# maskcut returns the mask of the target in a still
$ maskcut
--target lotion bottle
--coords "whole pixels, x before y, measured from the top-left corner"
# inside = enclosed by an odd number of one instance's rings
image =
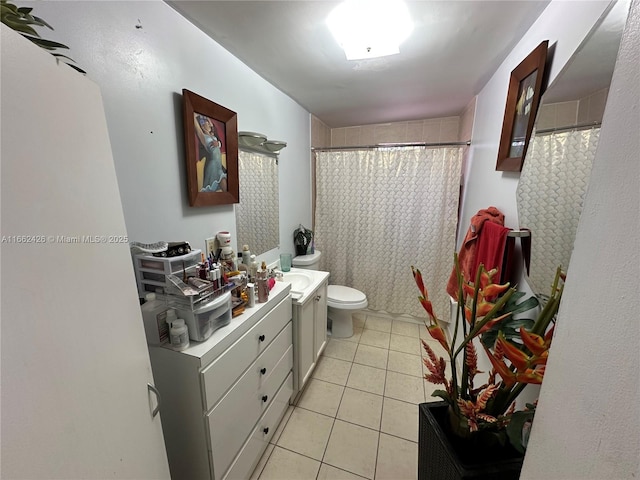
[[[243,245],[242,254],[242,263],[249,267],[251,260],[252,256],[248,245]]]
[[[158,299],[155,293],[147,293],[145,296],[145,302],[141,307],[145,331],[147,339],[148,345],[158,345],[167,341],[169,328],[166,322],[164,313],[167,309],[166,303]]]

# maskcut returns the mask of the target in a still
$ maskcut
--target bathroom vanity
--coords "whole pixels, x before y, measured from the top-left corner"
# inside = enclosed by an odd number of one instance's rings
[[[172,479],[226,479],[249,478],[282,418],[294,392],[294,358],[292,312],[292,302],[289,283],[276,282],[267,302],[259,303],[232,320],[230,324],[218,330],[206,341],[192,344],[185,350],[179,352],[163,347],[149,347],[155,382],[161,397],[161,417]],[[322,302],[313,300],[313,306]]]
[[[292,269],[289,273],[285,275],[285,280],[292,279],[293,315],[293,334],[295,347],[294,352],[294,396],[298,395],[303,389],[311,375],[321,354],[325,347],[327,339],[327,293],[329,273],[315,270]]]

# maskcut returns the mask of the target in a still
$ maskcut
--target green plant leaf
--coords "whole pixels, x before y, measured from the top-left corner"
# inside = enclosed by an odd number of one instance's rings
[[[506,430],[509,440],[513,447],[521,453],[524,453],[526,448],[526,443],[528,439],[528,434],[523,436],[523,430],[526,422],[533,421],[535,411],[529,410],[524,411],[519,411],[514,413],[510,416],[510,420],[506,428]]]
[[[499,332],[502,331],[505,338],[511,341],[516,340],[521,343],[519,329],[522,325],[526,330],[530,330],[534,324],[534,320],[527,318],[517,318],[519,319],[510,318],[493,327],[488,331],[481,335],[481,343],[487,348],[492,349],[494,346]]]
[[[77,66],[70,63],[66,63],[68,66],[74,69],[80,73],[85,74],[87,72]]]
[[[7,14],[2,16],[2,23],[3,23],[14,30],[22,33],[26,33],[32,35],[39,36],[36,30],[31,27],[28,22],[26,22],[22,19],[12,14]]]
[[[39,17],[34,16],[32,17],[38,25],[47,27],[52,30],[54,30],[52,26],[45,21]]]
[[[25,35],[26,39],[27,38],[39,46],[48,50],[54,50],[60,48],[68,49],[67,46],[58,42],[43,39],[39,38],[31,37]]]
[[[441,398],[449,403],[451,403],[451,399],[448,393],[444,390],[438,389],[433,392],[431,396],[435,397],[439,397]]]

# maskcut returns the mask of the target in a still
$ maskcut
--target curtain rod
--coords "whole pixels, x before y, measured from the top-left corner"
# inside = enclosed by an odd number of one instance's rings
[[[601,122],[593,122],[589,123],[579,124],[569,126],[552,128],[545,129],[534,132],[537,134],[552,133],[556,132],[573,130],[584,129],[601,126]]]
[[[468,146],[472,143],[469,141],[464,142],[455,142],[433,143],[417,142],[419,143],[380,143],[375,145],[357,146],[326,147],[311,147],[312,151],[348,150],[375,149],[382,148],[405,147],[432,147],[455,146]]]

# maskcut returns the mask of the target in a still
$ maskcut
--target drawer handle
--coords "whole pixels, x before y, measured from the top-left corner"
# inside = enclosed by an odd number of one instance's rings
[[[265,340],[265,335],[260,335],[259,337],[259,341],[262,342]]]
[[[321,300],[322,296],[321,298],[321,295],[319,295],[315,297],[315,301],[317,301],[317,302]]]
[[[263,430],[264,434],[268,434],[269,430],[268,426],[267,428],[266,426]]]
[[[267,402],[268,398],[268,396],[267,395],[263,395],[262,398],[262,402]]]
[[[263,375],[266,374],[266,370],[267,372],[266,367],[265,369],[264,367],[260,369],[260,373]]]

